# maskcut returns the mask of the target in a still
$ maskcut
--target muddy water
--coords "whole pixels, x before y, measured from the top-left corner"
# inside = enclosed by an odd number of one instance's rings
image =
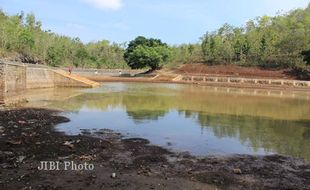
[[[68,134],[91,133],[100,133],[100,129],[113,129],[121,132],[126,136],[147,138],[154,144],[163,146],[176,151],[188,151],[193,154],[198,155],[223,154],[251,154],[260,155],[277,153],[302,157],[310,160],[310,92],[293,92],[207,87],[191,85],[162,84],[126,83],[108,83],[98,89],[71,90],[65,89],[29,91],[26,95],[29,102],[26,106],[35,106],[60,109],[64,110],[63,114],[71,119],[71,122],[59,125],[57,129]]]

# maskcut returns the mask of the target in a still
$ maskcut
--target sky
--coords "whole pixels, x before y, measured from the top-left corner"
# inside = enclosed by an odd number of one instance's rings
[[[46,30],[50,30],[56,33],[73,37],[78,37],[84,42],[96,41],[105,39],[114,42],[120,43],[129,41],[140,35],[147,37],[158,38],[165,42],[172,44],[193,43],[198,42],[200,37],[204,35],[207,31],[214,31],[226,22],[235,26],[243,26],[245,22],[258,16],[268,15],[273,16],[279,11],[286,12],[293,9],[306,7],[310,1],[308,0],[0,0],[0,8],[10,15],[16,14],[22,12],[27,13],[31,12],[35,14],[36,18],[42,22],[42,28]]]

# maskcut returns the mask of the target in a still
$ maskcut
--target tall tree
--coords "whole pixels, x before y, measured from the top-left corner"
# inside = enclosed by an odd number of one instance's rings
[[[124,58],[130,68],[135,69],[149,67],[153,70],[154,70],[160,67],[167,62],[169,58],[171,53],[170,49],[167,44],[161,42],[161,40],[157,39],[150,38],[150,39],[145,38],[145,37],[140,36],[130,42],[124,54]]]

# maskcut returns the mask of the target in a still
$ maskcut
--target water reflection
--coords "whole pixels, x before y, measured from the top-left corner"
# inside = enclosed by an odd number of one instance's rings
[[[76,91],[67,100],[46,99],[44,106],[51,108],[62,109],[68,111],[65,115],[71,118],[70,123],[60,125],[59,129],[72,134],[80,133],[80,129],[106,128],[113,129],[139,136],[149,138],[153,143],[181,150],[187,150],[193,153],[202,155],[209,154],[243,153],[248,154],[257,154],[278,153],[303,157],[310,160],[310,97],[309,93],[270,91],[246,89],[214,88],[189,85],[117,83],[110,83],[99,89]]]

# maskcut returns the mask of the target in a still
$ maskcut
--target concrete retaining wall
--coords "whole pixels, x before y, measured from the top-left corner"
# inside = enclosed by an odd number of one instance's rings
[[[0,79],[1,83],[0,88],[1,88],[0,103],[4,103],[7,101],[5,101],[7,97],[10,97],[10,100],[14,102],[16,101],[20,101],[19,95],[23,93],[26,89],[26,67],[22,65],[14,64],[6,64],[0,63]]]
[[[46,68],[42,68],[38,67],[38,68],[31,67],[27,67],[27,78],[26,76],[27,81],[26,85],[27,89],[43,88],[64,87],[91,87],[88,85],[80,82],[64,76],[50,69]]]
[[[37,68],[27,67],[27,89],[40,88],[51,88],[55,87],[54,76],[54,72],[49,69],[43,68]]]
[[[7,103],[13,103],[23,101],[20,97],[26,89],[44,88],[63,87],[93,87],[92,81],[87,80],[77,76],[74,77],[69,75],[63,74],[47,67],[37,67],[33,65],[30,66],[18,63],[17,64],[4,62],[0,60],[0,104]]]
[[[176,81],[179,81],[191,83],[215,83],[213,84],[220,83],[225,83],[234,85],[234,84],[238,85],[239,84],[243,85],[260,86],[273,86],[284,87],[303,88],[310,89],[310,81],[289,80],[271,79],[256,79],[248,78],[228,77],[224,77],[204,76],[178,76]]]
[[[75,68],[74,70],[73,68],[73,73],[76,74],[87,77],[91,77],[106,76],[116,77],[120,75],[120,71],[122,75],[134,76],[134,75],[142,73],[148,70],[143,70],[139,69],[135,70],[117,69],[87,69]],[[67,71],[69,69],[63,68],[63,70]]]
[[[5,92],[10,94],[17,93],[24,91],[26,88],[26,68],[25,66],[9,64],[6,64],[5,67],[5,80]]]
[[[90,87],[90,86],[84,83],[82,83],[78,81],[74,80],[70,78],[68,78],[60,74],[54,72],[54,83],[55,87],[83,87],[81,88],[85,87],[87,87],[85,88]]]
[[[4,64],[0,63],[0,104],[3,104],[4,102]]]

